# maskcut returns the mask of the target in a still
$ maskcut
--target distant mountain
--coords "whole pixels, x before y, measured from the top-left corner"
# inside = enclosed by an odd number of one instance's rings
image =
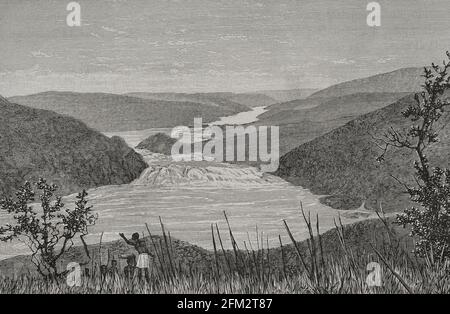
[[[306,120],[311,121],[329,121],[354,117],[386,106],[409,94],[410,93],[354,93],[356,94],[326,98],[320,98],[297,100],[277,105],[267,111],[258,117],[260,121],[268,121],[281,125],[285,124],[298,123]]]
[[[366,78],[358,79],[334,85],[319,91],[311,95],[309,98],[322,98],[335,97],[358,93],[381,93],[390,92],[388,93],[397,92],[415,92],[419,90],[423,81],[422,75],[423,73],[423,68],[405,68],[394,71],[371,76]]]
[[[147,166],[142,157],[126,145],[122,139],[117,137],[109,138],[89,128],[83,123],[75,119],[63,116],[50,111],[35,109],[11,103],[4,98],[0,98],[0,195],[9,195],[26,180],[33,181],[40,177],[45,178],[61,187],[60,194],[66,194],[78,191],[83,188],[89,188],[103,185],[128,183],[136,179]]]
[[[247,106],[252,107],[269,106],[278,103],[279,101],[267,95],[260,93],[242,93],[238,94],[234,94],[227,99]]]
[[[191,125],[196,117],[202,117],[204,122],[212,122],[223,116],[231,115],[250,110],[247,106],[221,98],[214,101],[195,102],[191,100],[175,100],[171,101],[156,99],[148,99],[141,97],[100,93],[49,92],[25,96],[10,97],[10,101],[34,108],[50,110],[79,119],[91,127],[100,131],[127,131],[163,127],[171,127],[179,125]]]
[[[154,93],[137,92],[133,93],[128,93],[125,95],[146,99],[168,101],[175,101],[199,103],[207,105],[216,105],[223,106],[229,104],[230,102],[240,104],[244,106],[251,107],[266,106],[274,104],[278,102],[277,100],[263,93],[235,93],[227,92],[205,93]]]
[[[334,130],[307,143],[301,145],[281,157],[280,164],[277,174],[291,182],[310,189],[316,194],[329,195],[323,202],[338,208],[355,208],[364,203],[367,208],[378,208],[380,202],[385,210],[403,210],[408,201],[407,195],[391,175],[411,183],[412,175],[411,167],[416,157],[407,150],[391,150],[386,157],[386,161],[382,164],[376,163],[376,158],[381,152],[374,143],[372,136],[379,137],[391,126],[399,130],[407,130],[412,123],[400,114],[414,100],[412,94],[386,107],[361,116]],[[448,157],[450,150],[450,114],[446,113],[441,119],[437,129],[441,129],[439,137],[440,141],[433,146],[428,155],[433,164],[450,167],[450,161]]]
[[[355,93],[357,94],[326,98],[309,98],[301,100],[296,100],[276,105],[270,107],[268,111],[258,117],[260,119],[255,125],[276,125],[280,127],[280,153],[283,154],[298,146],[330,131],[361,115],[386,106],[395,102],[409,93]]]
[[[289,90],[269,90],[259,91],[258,93],[266,95],[274,99],[279,103],[288,102],[294,100],[303,99],[308,97],[314,93],[318,91],[318,89],[293,89]]]
[[[321,136],[361,115],[387,106],[407,95],[420,90],[422,81],[423,68],[405,68],[394,71],[337,84],[311,94],[308,98],[289,101],[271,106],[268,111],[258,117],[259,121],[254,124],[259,125],[280,125],[280,153],[283,154],[300,145]]]

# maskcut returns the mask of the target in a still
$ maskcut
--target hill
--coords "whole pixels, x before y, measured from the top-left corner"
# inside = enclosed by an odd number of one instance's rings
[[[258,117],[260,119],[255,125],[278,125],[280,128],[280,153],[284,154],[296,147],[343,125],[349,121],[361,115],[386,106],[407,95],[407,93],[354,93],[356,94],[335,97],[323,98],[310,98],[292,101],[276,105],[270,107],[268,111]]]
[[[411,123],[400,114],[414,99],[413,95],[409,95],[386,107],[363,115],[332,131],[294,149],[280,158],[280,166],[276,174],[289,181],[310,189],[313,193],[330,196],[322,200],[326,203],[334,207],[346,209],[358,207],[364,203],[367,208],[376,209],[381,203],[386,210],[403,210],[408,200],[402,188],[390,175],[411,183],[412,177],[411,167],[415,156],[407,150],[392,150],[387,154],[385,163],[380,164],[375,161],[381,152],[375,144],[372,135],[379,139],[387,129],[391,126],[398,130],[408,130]],[[449,167],[448,153],[450,149],[450,115],[448,111],[441,119],[436,129],[440,129],[440,141],[433,146],[428,155],[433,164]],[[448,92],[445,97],[449,96]]]
[[[202,117],[204,122],[216,121],[219,117],[231,115],[244,111],[249,111],[248,107],[228,100],[220,99],[215,102],[195,102],[188,100],[177,100],[171,101],[155,99],[145,99],[141,97],[100,93],[49,92],[24,96],[11,97],[10,101],[34,108],[50,110],[79,119],[84,122],[90,127],[103,132],[114,131],[126,131],[165,127],[172,127],[180,125],[192,125],[194,117]]]
[[[266,95],[274,99],[278,102],[280,103],[287,102],[294,100],[307,98],[308,97],[319,90],[315,89],[312,89],[304,88],[306,89],[302,89],[280,90],[269,90],[259,91],[258,93]]]
[[[127,146],[123,139],[117,137],[109,138],[89,128],[83,123],[75,119],[63,116],[50,111],[35,109],[12,103],[1,97],[0,104],[0,195],[10,194],[26,180],[35,180],[41,176],[61,187],[58,193],[65,194],[75,192],[83,188],[89,188],[103,185],[128,183],[137,178],[147,166],[142,157]]]
[[[266,106],[274,104],[278,102],[277,100],[263,93],[235,93],[227,92],[205,93],[154,93],[136,92],[134,93],[127,93],[126,95],[145,99],[169,101],[194,102],[209,105],[216,105],[223,106],[230,103],[235,103],[249,107]]]
[[[158,133],[154,135],[149,137],[140,143],[135,147],[138,149],[145,149],[151,152],[167,155],[171,155],[171,151],[172,147],[177,141],[177,140],[164,133]]]
[[[357,93],[368,93],[403,92],[407,92],[411,93],[419,90],[424,79],[420,76],[423,74],[423,68],[404,68],[398,70],[369,77],[350,81],[334,85],[319,91],[311,95],[309,98],[322,98],[342,96]]]
[[[270,96],[260,93],[241,93],[237,94],[232,94],[228,99],[235,102],[251,107],[269,106],[278,103],[278,100]]]

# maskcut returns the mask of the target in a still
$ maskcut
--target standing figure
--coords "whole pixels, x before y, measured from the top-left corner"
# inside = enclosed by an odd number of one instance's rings
[[[132,279],[136,268],[136,259],[134,253],[133,255],[125,256],[127,264],[124,268],[123,271],[125,276],[128,280]]]
[[[116,274],[120,271],[119,270],[117,260],[113,259],[111,262],[111,267],[109,268],[109,272],[111,275]]]
[[[149,278],[150,258],[150,252],[146,244],[144,239],[139,239],[139,233],[133,233],[132,238],[128,240],[123,233],[118,234],[124,239],[126,243],[134,247],[138,254],[138,258],[137,260],[135,273],[141,278],[142,274],[142,270],[144,270],[145,277],[149,282],[150,276]]]

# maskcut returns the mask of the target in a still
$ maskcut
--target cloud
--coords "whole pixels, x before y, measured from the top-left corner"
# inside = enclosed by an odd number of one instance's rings
[[[122,35],[127,34],[127,32],[115,29],[115,28],[104,26],[100,27],[105,31],[110,32]]]
[[[389,62],[395,60],[395,57],[383,57],[385,58],[380,58],[375,62],[382,64],[384,64]]]
[[[354,60],[343,58],[338,60],[333,60],[332,63],[337,64],[346,64],[346,65],[350,64],[354,64],[357,62]]]
[[[220,39],[225,40],[244,40],[242,41],[248,40],[248,37],[246,35],[232,34],[225,34],[227,35],[222,35],[221,34]]]
[[[112,61],[116,60],[116,58],[101,56],[96,56],[98,57],[94,58],[100,62],[105,62]]]
[[[86,92],[99,92],[124,93],[132,91],[177,92],[192,92],[225,90],[236,91],[268,89],[276,84],[276,88],[282,88],[285,83],[282,79],[271,77],[270,73],[249,70],[235,71],[220,70],[210,71],[204,70],[188,71],[171,67],[163,71],[143,69],[144,68],[128,69],[122,67],[118,70],[112,71],[104,69],[97,72],[85,73],[63,72],[51,72],[37,65],[25,70],[0,73],[0,93],[6,97],[35,93],[50,90]]]
[[[177,68],[183,68],[185,67],[185,63],[181,62],[173,62],[172,65]]]
[[[31,51],[31,55],[34,57],[39,58],[50,58],[54,56],[52,55],[50,55],[40,50],[36,51]]]
[[[200,44],[203,44],[204,42],[203,40],[191,41],[182,40],[178,40],[176,41],[168,41],[167,44],[171,46],[190,46],[194,45],[196,46]]]

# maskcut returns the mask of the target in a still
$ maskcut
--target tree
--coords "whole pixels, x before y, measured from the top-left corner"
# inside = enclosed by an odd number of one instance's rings
[[[414,163],[414,178],[415,184],[412,186],[400,181],[405,187],[412,201],[418,205],[407,209],[396,217],[396,223],[401,225],[411,227],[411,236],[415,238],[415,251],[419,256],[428,258],[431,262],[443,260],[450,257],[450,169],[431,165],[427,155],[430,147],[439,141],[439,133],[446,125],[437,124],[450,105],[449,99],[443,99],[444,93],[450,86],[450,53],[446,52],[448,61],[444,61],[442,66],[434,64],[429,68],[424,69],[424,78],[423,91],[415,95],[415,102],[407,107],[401,114],[413,123],[407,132],[398,131],[391,127],[384,135],[383,141],[384,145],[382,154],[378,157],[378,161],[382,161],[389,147],[411,150],[418,157]]]
[[[92,212],[92,207],[87,206],[87,192],[84,190],[76,196],[75,209],[64,209],[64,204],[61,197],[54,195],[57,190],[57,186],[48,184],[45,179],[39,179],[36,185],[41,206],[37,209],[29,205],[35,202],[37,193],[33,190],[32,185],[28,182],[18,189],[15,200],[7,197],[0,201],[0,208],[11,216],[13,222],[0,227],[0,240],[6,242],[16,239],[26,244],[32,252],[32,261],[41,276],[55,278],[59,275],[57,267],[57,262],[73,245],[74,238],[79,236],[86,248],[83,237],[88,234],[88,227],[95,225],[97,218]]]

